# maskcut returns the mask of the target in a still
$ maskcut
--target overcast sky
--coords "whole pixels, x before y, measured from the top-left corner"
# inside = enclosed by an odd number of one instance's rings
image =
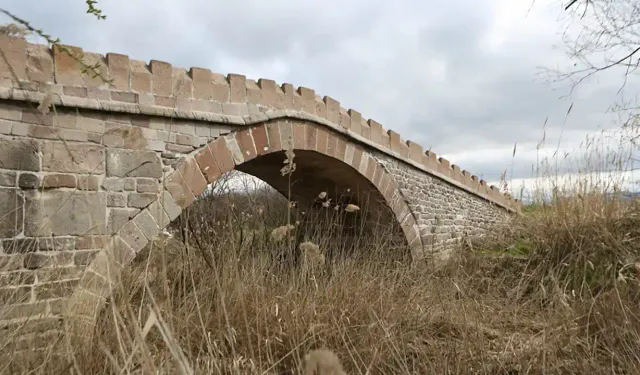
[[[321,96],[328,95],[340,101],[343,107],[352,108],[398,132],[405,138],[419,143],[489,181],[495,181],[504,169],[511,169],[514,142],[519,146],[513,164],[513,178],[529,178],[546,117],[546,145],[554,150],[558,145],[567,150],[579,145],[587,134],[618,126],[605,111],[613,102],[621,82],[617,73],[583,84],[570,99],[559,99],[568,92],[568,85],[548,83],[540,73],[539,67],[567,66],[568,61],[561,48],[561,0],[538,0],[530,10],[532,0],[409,0],[405,1],[355,0],[344,1],[288,0],[102,0],[98,4],[108,18],[103,22],[86,13],[86,3],[81,0],[5,0],[2,6],[68,44],[82,47],[87,51],[103,53],[112,52],[127,54],[133,59],[166,61],[180,67],[205,67],[220,73],[240,73],[256,80],[261,77],[315,89]],[[565,115],[572,102],[572,113],[565,122]]]

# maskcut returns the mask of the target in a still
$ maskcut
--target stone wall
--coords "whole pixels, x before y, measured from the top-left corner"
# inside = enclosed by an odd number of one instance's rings
[[[357,111],[343,109],[335,99],[318,97],[313,90],[261,79],[256,82],[240,75],[222,76],[197,67],[187,71],[156,60],[148,64],[117,54],[83,54],[88,63],[101,63],[98,78],[81,73],[82,66],[66,52],[79,56],[82,50],[72,47],[28,45],[24,40],[0,37],[0,47],[8,60],[0,60],[0,307],[0,328],[7,338],[20,334],[6,350],[38,349],[63,330],[64,317],[73,316],[72,322],[86,338],[121,271],[153,237],[173,220],[222,174],[233,169],[270,168],[276,172],[259,176],[276,187],[284,149],[299,150],[300,163],[323,180],[308,180],[313,187],[319,181],[355,190],[373,190],[400,224],[415,259],[451,250],[461,236],[481,234],[519,210],[519,203],[500,194],[498,190],[412,142],[404,142],[396,132],[384,130],[376,121],[363,119]],[[336,167],[322,168],[324,162]]]

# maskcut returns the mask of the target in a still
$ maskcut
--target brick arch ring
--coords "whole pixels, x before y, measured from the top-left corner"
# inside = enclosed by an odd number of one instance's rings
[[[173,171],[165,174],[164,182],[158,194],[158,199],[141,211],[112,236],[86,269],[68,304],[67,313],[79,330],[75,334],[89,340],[101,310],[119,280],[122,271],[153,238],[201,195],[209,184],[214,182],[222,175],[251,160],[266,154],[285,151],[289,149],[313,151],[345,163],[356,173],[361,174],[378,190],[400,225],[411,251],[414,260],[422,258],[423,246],[416,221],[402,193],[389,173],[364,147],[323,125],[308,121],[289,119],[280,119],[239,130],[220,137],[185,157]]]

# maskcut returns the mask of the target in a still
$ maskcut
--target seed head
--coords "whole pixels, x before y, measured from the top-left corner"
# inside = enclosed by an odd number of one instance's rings
[[[355,212],[360,210],[361,209],[357,206],[353,204],[349,204],[345,207],[345,211],[348,212]]]

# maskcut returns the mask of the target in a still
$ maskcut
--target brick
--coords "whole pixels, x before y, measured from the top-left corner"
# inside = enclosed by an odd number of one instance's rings
[[[23,257],[21,254],[5,255],[0,254],[0,271],[5,272],[13,271],[22,269],[23,263]]]
[[[209,69],[195,68],[191,68],[190,73],[193,83],[193,97],[197,99],[209,100],[213,100],[213,84],[211,71]]]
[[[351,121],[349,130],[356,134],[361,135],[362,131],[362,117],[360,113],[359,112],[352,109],[347,110],[351,120]]]
[[[63,89],[63,94],[67,96],[71,96],[85,98],[88,96],[86,87],[82,87],[64,86]]]
[[[16,189],[12,189],[0,188],[0,238],[7,238],[13,237],[23,231],[23,212],[24,200],[23,195],[19,194]]]
[[[86,266],[90,264],[93,260],[99,251],[100,250],[90,250],[86,251],[75,251],[73,255],[73,263],[77,266]]]
[[[194,150],[194,146],[180,145],[179,144],[167,143],[165,146],[166,150],[180,153],[185,154],[187,154]]]
[[[256,151],[256,147],[250,130],[248,129],[237,132],[235,137],[245,162],[246,161],[254,159],[257,155]]]
[[[110,208],[109,211],[108,224],[107,233],[112,234],[116,233],[119,230],[136,215],[139,211],[138,209],[130,208]]]
[[[176,171],[166,179],[165,186],[167,190],[177,205],[181,208],[185,208],[191,204],[196,199],[194,195],[191,191],[179,172],[180,171]]]
[[[148,244],[148,240],[140,229],[133,221],[129,221],[120,229],[118,233],[127,245],[137,253],[141,250]]]
[[[164,228],[170,224],[170,219],[165,211],[159,201],[156,201],[150,205],[147,209],[160,229]]]
[[[33,125],[29,125],[27,135],[32,138],[51,139],[57,139],[61,138],[60,133],[60,129],[47,126]]]
[[[139,93],[150,93],[151,91],[152,75],[148,68],[146,63],[142,61],[130,60],[130,83],[132,91]]]
[[[46,190],[41,192],[35,192],[26,197],[25,212],[26,217],[24,230],[26,236],[47,236],[101,234],[105,233],[106,203],[106,192],[87,192],[56,190]]]
[[[334,99],[333,99],[325,95],[324,100],[326,107],[326,119],[336,124],[340,124],[340,103]]]
[[[208,146],[214,158],[220,172],[222,174],[234,169],[235,166],[233,157],[231,153],[228,148],[227,144],[224,138],[219,138],[209,144]]]
[[[125,194],[119,193],[111,193],[107,195],[107,206],[110,207],[126,207],[127,205],[127,197]]]
[[[27,49],[26,74],[28,79],[31,81],[53,83],[54,81],[54,67],[52,54],[49,48],[43,45],[36,45],[28,44]]]
[[[9,139],[4,139],[0,138],[0,168],[7,169],[29,171],[38,171],[40,168],[39,143],[33,140]]]
[[[145,209],[138,214],[133,220],[136,225],[141,231],[147,239],[151,241],[158,234],[159,230],[158,226],[153,217],[148,210]]]
[[[15,187],[16,185],[17,177],[17,173],[13,171],[0,171],[0,187]]]
[[[322,128],[318,128],[317,133],[317,151],[322,153],[325,154],[327,153],[328,139],[328,134],[326,130]]]
[[[20,173],[20,176],[18,182],[18,186],[23,189],[36,189],[40,187],[40,179],[38,175],[34,173],[28,172],[22,172],[24,173]]]
[[[305,140],[306,136],[306,125],[298,123],[294,123],[292,128],[294,148],[297,149],[306,149],[306,144]],[[309,127],[313,127],[310,124]],[[314,143],[315,145],[315,140]]]
[[[45,315],[47,307],[47,303],[43,301],[37,301],[39,302],[31,303],[12,304],[3,307],[2,313],[3,319],[7,320],[16,319],[22,319],[26,318],[37,319]]]
[[[41,300],[51,299],[56,298],[69,297],[73,292],[75,288],[78,284],[78,280],[66,280],[62,281],[49,283],[36,285],[34,289],[36,299]]]
[[[246,104],[247,103],[223,103],[222,106],[222,113],[226,115],[233,116],[244,116],[249,114],[248,108]]]
[[[99,249],[104,247],[107,243],[109,238],[103,235],[104,236],[88,236],[76,237],[75,246],[76,244],[76,249],[82,250],[83,249]]]
[[[180,214],[182,210],[177,201],[173,198],[169,192],[165,190],[160,197],[158,201],[160,205],[161,205],[168,216],[170,220],[175,220]]]
[[[0,134],[4,134],[8,135],[12,133],[12,128],[14,124],[19,125],[19,124],[12,121],[5,120],[1,120],[0,118]]]
[[[54,62],[56,83],[64,85],[75,86],[83,86],[84,82],[82,75],[82,71],[83,67],[77,59],[84,54],[81,48],[70,46],[54,45],[53,48]],[[76,56],[75,60],[72,56]]]
[[[32,270],[47,267],[55,267],[59,266],[68,265],[72,262],[72,252],[56,252],[54,253],[29,253],[25,255],[23,259],[25,268]]]
[[[42,188],[76,188],[76,176],[72,174],[51,173],[46,175],[42,179]]]
[[[111,100],[118,102],[133,103],[137,103],[138,101],[137,93],[129,92],[115,91],[111,91],[110,96],[111,94]]]
[[[238,142],[235,135],[231,134],[224,137],[225,143],[226,141],[226,146],[230,153],[236,166],[239,165],[245,161],[243,153],[239,146]]]
[[[267,132],[269,152],[279,151],[283,149],[280,137],[279,123],[270,123],[265,125],[266,131]]]
[[[19,239],[7,239],[2,241],[2,246],[4,253],[9,254],[22,254],[34,252],[38,250],[38,240],[34,238],[21,238]]]
[[[106,170],[108,176],[127,177],[153,177],[158,178],[162,177],[162,164],[160,159],[156,153],[152,151],[117,149],[108,149],[106,161],[107,166]]]
[[[136,179],[137,183],[137,191],[140,193],[157,193],[159,185],[158,181],[157,179],[149,178],[138,178]]]
[[[409,150],[408,149],[410,159],[416,162],[421,163],[424,150],[423,150],[422,146],[411,141],[408,141],[407,143]]]
[[[8,288],[10,287],[0,288],[0,305],[11,305],[29,302],[32,298],[32,286],[19,286],[21,287]],[[5,327],[0,326],[0,330]],[[6,323],[0,323],[1,324],[8,324]]]
[[[314,90],[303,87],[298,87],[298,93],[302,100],[302,111],[312,114],[316,114],[316,95]]]
[[[196,145],[195,137],[190,135],[181,134],[177,134],[176,137],[176,143],[183,145],[193,146],[197,146]]]
[[[308,150],[317,150],[317,139],[318,129],[316,126],[312,125],[307,125],[305,131],[305,137],[306,143],[303,149]]]
[[[179,68],[174,67],[172,71],[172,93],[174,97],[181,98],[192,98],[192,93],[193,87],[191,78],[187,73],[185,69]]]
[[[352,161],[350,165],[357,170],[359,169],[361,162],[363,158],[363,151],[360,147],[355,147],[354,149]]]
[[[129,57],[125,55],[113,53],[107,53],[106,57],[107,59],[107,63],[109,76],[112,81],[112,84],[115,89],[125,91],[129,90],[130,74],[130,64]]]
[[[75,237],[47,237],[43,238],[38,238],[38,247],[40,251],[52,251],[71,250],[75,250]]]
[[[88,175],[77,175],[77,188],[80,190],[91,191],[95,191],[99,189],[100,184],[98,176]]]
[[[135,184],[136,180],[132,178],[125,178],[124,180],[124,184],[123,186],[125,191],[132,191],[136,190]]]
[[[369,157],[367,166],[366,168],[365,177],[371,181],[373,181],[374,174],[377,163],[376,163],[374,158],[373,157]]]
[[[209,184],[217,180],[218,177],[222,174],[211,151],[209,147],[206,147],[199,152],[199,153],[195,155],[195,159],[202,173],[206,179]]]
[[[147,206],[157,199],[157,195],[154,193],[130,193],[128,196],[128,206],[136,208],[143,208]]]
[[[345,139],[341,137],[337,137],[337,141],[336,158],[340,160],[346,161],[345,156],[346,158],[346,152],[347,144]]]
[[[327,152],[326,150],[327,155],[334,157],[336,156],[337,148],[338,137],[335,136],[332,132],[328,132],[327,145]]]
[[[104,148],[98,145],[90,144],[67,143],[52,141],[45,141],[42,146],[42,167],[44,171],[59,172],[82,173],[94,173],[99,174],[104,173]]]
[[[124,190],[124,187],[125,179],[118,177],[108,177],[103,179],[102,184],[102,188],[108,191],[113,192],[120,192]]]
[[[172,95],[172,75],[173,69],[171,64],[161,61],[153,60],[150,63],[150,69],[152,76],[152,93],[156,95],[167,96],[167,97]]]
[[[247,99],[246,84],[246,78],[244,75],[232,74],[228,74],[228,80],[230,88],[230,97],[229,101],[234,102],[245,103]]]
[[[284,96],[281,90],[273,80],[263,79],[258,79],[258,85],[262,91],[260,104],[271,107],[279,109],[284,109]]]
[[[12,81],[16,79],[21,80],[25,80],[27,77],[26,73],[27,57],[27,45],[25,40],[21,38],[14,38],[6,36],[0,36],[0,47],[3,53],[3,57],[0,61],[0,79],[7,79]]]
[[[265,126],[261,125],[251,129],[251,135],[253,139],[257,155],[263,155],[270,152],[269,147],[269,142],[267,136],[267,131]]]

